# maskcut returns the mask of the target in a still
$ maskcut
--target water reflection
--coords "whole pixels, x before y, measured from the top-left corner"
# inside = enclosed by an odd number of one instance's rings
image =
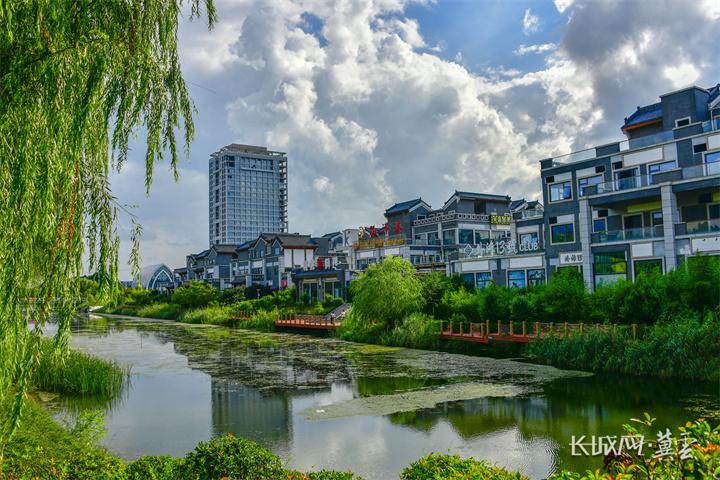
[[[672,426],[700,416],[718,418],[718,395],[713,385],[613,376],[580,377],[546,367],[504,360],[401,349],[385,349],[297,335],[269,334],[171,323],[111,319],[77,323],[72,341],[75,348],[132,365],[132,387],[114,404],[106,407],[107,446],[129,459],[144,454],[183,455],[200,441],[229,432],[255,440],[282,456],[293,469],[323,468],[351,469],[369,479],[395,479],[404,466],[432,450],[484,458],[541,479],[560,466],[581,469],[598,467],[598,459],[571,457],[567,445],[571,435],[621,434],[621,424],[647,410],[659,418],[659,426]],[[306,420],[299,412],[358,398],[399,393],[467,381],[522,386],[523,396],[504,398],[487,398],[441,403],[434,407],[374,416],[359,416],[316,421]],[[88,407],[80,401],[72,402],[77,409]]]

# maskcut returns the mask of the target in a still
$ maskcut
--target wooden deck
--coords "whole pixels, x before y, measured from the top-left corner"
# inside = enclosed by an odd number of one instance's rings
[[[615,328],[614,326],[593,324],[594,325],[561,323],[543,323],[513,322],[504,324],[499,322],[491,327],[490,322],[469,324],[469,330],[463,331],[463,325],[455,326],[451,323],[446,326],[443,321],[441,325],[440,338],[478,343],[505,342],[526,343],[550,334],[564,338],[577,333],[581,334],[592,331],[602,331],[607,332]],[[633,336],[635,336],[635,327],[633,327]]]
[[[281,315],[275,322],[275,327],[288,328],[315,329],[316,330],[334,330],[341,324],[338,320],[330,319],[325,316],[307,315]]]

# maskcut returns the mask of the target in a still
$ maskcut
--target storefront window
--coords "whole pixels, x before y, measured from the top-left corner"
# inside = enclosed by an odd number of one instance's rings
[[[527,271],[527,280],[529,286],[534,286],[541,285],[545,284],[545,269],[533,269]]]
[[[526,284],[525,271],[523,270],[517,270],[513,271],[508,271],[508,287],[513,288],[525,288]]]
[[[612,284],[621,279],[627,279],[627,262],[625,258],[625,252],[621,251],[617,252],[611,252],[594,255],[595,286],[598,287],[605,284]]]
[[[455,230],[444,230],[443,233],[443,245],[451,245],[455,244]]]
[[[491,272],[477,272],[476,275],[476,287],[480,289],[486,288],[492,281],[492,276]]]
[[[464,229],[460,229],[459,232],[459,245],[473,244],[474,242],[474,234],[473,230]]]

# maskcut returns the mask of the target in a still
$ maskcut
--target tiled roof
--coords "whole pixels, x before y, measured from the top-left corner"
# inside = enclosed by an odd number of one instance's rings
[[[525,203],[525,199],[523,198],[524,199],[515,200],[511,201],[510,205],[510,209],[513,210],[521,206]]]
[[[662,118],[662,104],[660,103],[640,107],[628,117],[625,120],[624,128]]]
[[[235,253],[237,249],[237,245],[231,244],[217,244],[210,247],[218,253],[229,253],[233,254]]]
[[[424,201],[420,198],[403,202],[397,203],[387,209],[385,212],[386,216],[388,214],[400,213],[406,211]]]

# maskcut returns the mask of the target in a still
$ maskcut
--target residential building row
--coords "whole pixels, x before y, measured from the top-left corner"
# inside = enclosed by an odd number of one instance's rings
[[[212,235],[210,249],[187,257],[186,267],[174,270],[178,283],[201,278],[221,287],[261,284],[278,290],[296,284],[299,295],[306,294],[313,299],[322,299],[327,294],[344,297],[350,280],[365,268],[390,256],[400,256],[411,262],[420,272],[438,271],[461,275],[465,281],[483,289],[491,282],[502,286],[523,287],[545,283],[561,268],[580,270],[589,289],[623,278],[631,280],[646,269],[673,270],[691,254],[720,255],[720,84],[708,89],[692,87],[662,95],[659,102],[638,108],[621,124],[624,140],[540,161],[541,201],[512,200],[508,195],[455,191],[439,209],[418,198],[394,204],[384,211],[384,220],[380,224],[342,230],[317,237],[288,232],[286,219],[274,225],[278,233],[258,232],[251,238]],[[237,151],[240,147],[229,146],[220,152]],[[215,154],[213,162],[227,154]]]

